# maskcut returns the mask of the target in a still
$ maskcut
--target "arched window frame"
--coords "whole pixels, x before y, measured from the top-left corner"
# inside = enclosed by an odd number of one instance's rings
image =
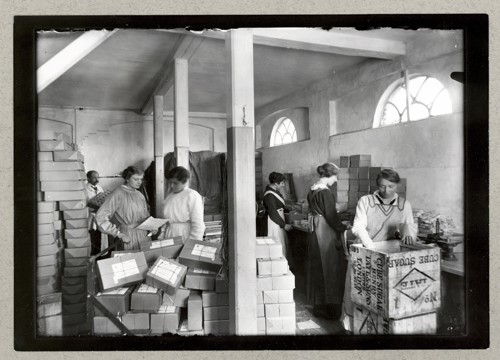
[[[276,121],[274,125],[271,133],[270,144],[271,147],[289,144],[292,143],[297,142],[297,135],[295,126],[292,120],[286,117],[281,117]],[[285,142],[285,138],[287,138],[287,135],[290,140]]]
[[[373,124],[373,128],[383,127],[397,125],[409,122],[418,121],[431,118],[442,115],[452,113],[452,107],[451,94],[444,84],[436,76],[421,74],[413,74],[411,77],[405,72],[404,76],[389,86],[384,93],[379,101],[375,114]],[[435,95],[431,101],[425,104],[419,101],[419,94],[422,87],[428,81],[437,81],[442,87]],[[433,115],[432,110],[436,100],[445,91],[447,98],[443,101],[449,101],[449,112]],[[411,105],[419,104],[427,109],[429,116],[417,118],[411,118],[411,111],[409,119],[407,113],[408,103]],[[400,118],[398,122],[387,124],[382,124],[384,114],[387,107],[392,107],[397,110]],[[406,100],[405,108],[400,109],[390,102],[391,96],[401,89],[403,89]],[[425,78],[414,96],[411,95],[407,85],[411,82],[423,77]]]

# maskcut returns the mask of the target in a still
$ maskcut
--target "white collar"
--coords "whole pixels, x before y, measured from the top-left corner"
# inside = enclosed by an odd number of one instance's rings
[[[393,205],[395,205],[398,203],[398,199],[399,195],[396,193],[394,193],[394,196],[390,199],[385,199],[380,195],[379,190],[377,190],[372,194],[375,195],[376,202],[382,204],[387,205],[391,204],[389,203],[395,199],[397,200],[395,201],[394,201]]]

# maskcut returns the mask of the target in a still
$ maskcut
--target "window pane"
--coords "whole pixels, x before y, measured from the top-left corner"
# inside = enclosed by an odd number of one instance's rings
[[[281,118],[277,123],[278,125],[272,138],[271,146],[281,145],[297,141],[296,132],[293,123],[290,119],[286,118]]]
[[[421,104],[417,103],[418,104],[412,104],[410,107],[410,117],[411,121],[424,119],[429,117],[429,112],[427,107]]]
[[[425,76],[421,76],[414,78],[410,79],[409,84],[410,93],[412,97],[415,97],[417,94],[422,85],[426,78]]]
[[[405,109],[406,105],[406,92],[404,88],[400,86],[395,91],[391,96],[389,99],[389,102],[393,103],[401,113]]]
[[[428,78],[418,95],[417,99],[416,100],[423,103],[424,104],[430,106],[438,94],[441,89],[443,89],[443,85],[437,80],[433,78]]]
[[[448,114],[452,112],[452,108],[451,99],[447,90],[445,89],[439,94],[434,103],[431,109],[430,113],[433,117],[434,116],[445,114]]]
[[[400,116],[397,110],[393,105],[389,103],[386,107],[384,113],[384,115],[381,122],[381,126],[392,125],[400,122]]]
[[[285,144],[291,143],[293,140],[293,139],[290,133],[288,133],[284,135],[282,143]]]
[[[296,132],[294,129],[292,136],[293,142],[296,142],[297,141],[297,137]]]

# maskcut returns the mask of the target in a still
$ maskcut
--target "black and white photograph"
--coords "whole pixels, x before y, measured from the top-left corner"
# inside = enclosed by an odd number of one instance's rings
[[[14,35],[14,102],[15,224],[14,245],[15,341],[18,350],[159,350],[274,349],[465,349],[489,347],[488,228],[488,158],[488,120],[488,47],[486,15],[399,17],[375,16],[283,18],[192,17],[17,17]]]

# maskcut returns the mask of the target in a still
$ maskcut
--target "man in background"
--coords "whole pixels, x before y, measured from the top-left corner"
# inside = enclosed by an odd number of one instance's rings
[[[102,234],[98,229],[95,220],[95,215],[99,207],[99,206],[91,201],[94,198],[99,194],[104,192],[104,190],[99,184],[99,174],[96,170],[92,170],[87,172],[87,182],[85,186],[86,193],[87,199],[87,205],[90,211],[89,220],[89,231],[91,242],[91,255],[95,255],[101,251],[101,238]]]

